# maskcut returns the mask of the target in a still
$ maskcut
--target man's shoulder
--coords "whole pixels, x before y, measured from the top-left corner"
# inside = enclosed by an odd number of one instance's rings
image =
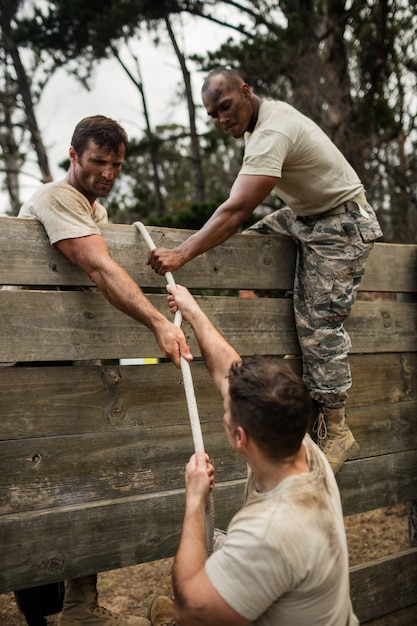
[[[18,217],[34,217],[33,207],[40,202],[49,201],[58,195],[63,195],[72,194],[73,189],[64,179],[59,181],[53,181],[44,184],[35,191],[22,205],[19,212]]]
[[[292,112],[295,114],[300,114],[300,112],[293,106],[285,101],[279,100],[266,99],[262,101],[259,112],[260,117],[266,117],[271,114],[283,112]]]
[[[45,184],[39,189],[37,193],[37,197],[45,196],[49,197],[66,196],[79,196],[84,197],[75,188],[65,180],[61,180],[59,181],[53,181]]]
[[[41,195],[46,194],[53,193],[59,190],[71,192],[74,188],[64,180],[59,180],[57,181],[53,181],[45,183],[36,190],[34,191],[32,195],[29,199],[41,196]]]

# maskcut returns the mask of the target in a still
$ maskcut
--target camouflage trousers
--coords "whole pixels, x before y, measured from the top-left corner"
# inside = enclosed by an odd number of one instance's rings
[[[293,302],[298,338],[302,354],[303,378],[313,398],[321,405],[331,408],[338,408],[345,405],[352,380],[348,357],[351,342],[343,323],[351,312],[360,282],[365,270],[366,261],[375,241],[382,233],[374,211],[366,201],[366,197],[362,195],[347,203],[339,212],[310,217],[296,216],[289,207],[285,207],[265,217],[245,231],[291,236],[297,244],[297,254]]]

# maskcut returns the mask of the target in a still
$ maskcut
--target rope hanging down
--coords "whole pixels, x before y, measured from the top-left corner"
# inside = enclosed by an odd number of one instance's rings
[[[190,363],[181,355],[180,363],[183,379],[186,399],[190,422],[194,447],[195,452],[204,452],[204,446],[201,428],[191,372]],[[206,535],[207,547],[210,555],[213,550],[214,524],[214,505],[212,492],[210,492],[206,516]],[[134,224],[143,237],[150,250],[155,249],[155,245],[145,226],[142,222],[135,222]],[[182,321],[182,315],[179,308],[174,317],[174,324],[180,328]],[[168,284],[175,286],[175,281],[171,272],[166,272],[165,277]]]

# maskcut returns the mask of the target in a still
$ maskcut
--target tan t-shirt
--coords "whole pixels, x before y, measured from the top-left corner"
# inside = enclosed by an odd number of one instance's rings
[[[205,566],[210,581],[221,597],[240,614],[257,626],[358,626],[359,622],[353,613],[350,598],[348,556],[342,509],[338,487],[331,468],[319,448],[306,435],[304,442],[310,472],[287,477],[269,492],[259,493],[253,487],[244,506],[232,519],[221,547],[210,556]]]
[[[315,215],[331,209],[353,198],[364,191],[362,183],[354,170],[342,154],[320,127],[289,104],[279,101],[263,101],[260,106],[257,124],[253,132],[245,134],[245,152],[240,174],[273,176],[278,178],[275,189],[280,198],[297,214],[302,216]]]
[[[86,236],[93,234],[102,235],[98,225],[107,223],[108,219],[106,208],[96,201],[92,207],[85,196],[65,181],[58,181],[45,184],[31,196],[29,200],[23,204],[19,212],[19,217],[26,218],[36,218],[43,224],[52,245],[61,240]]]
[[[105,207],[96,201],[92,207],[86,197],[65,181],[58,181],[45,184],[37,190],[21,208],[18,217],[23,218],[36,218],[42,223],[44,227],[52,245],[64,239],[81,237],[93,234],[102,234],[98,225],[108,223],[108,216]],[[74,361],[74,364],[92,365],[100,362],[95,360],[88,360],[84,361]],[[16,362],[0,362],[0,367],[14,366]],[[24,287],[10,286],[4,286],[0,289],[21,289]],[[83,290],[95,290],[97,287],[84,287]]]

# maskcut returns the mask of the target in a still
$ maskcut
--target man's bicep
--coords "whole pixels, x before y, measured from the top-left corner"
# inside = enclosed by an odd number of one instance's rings
[[[108,256],[107,246],[104,239],[101,235],[93,235],[95,234],[82,237],[63,239],[56,243],[57,248],[73,263],[89,275],[92,270],[96,269],[97,265],[104,256]]]
[[[230,198],[234,200],[239,205],[243,207],[247,216],[260,204],[264,201],[274,188],[277,182],[278,178],[272,176],[256,175],[248,175],[242,174],[237,176],[230,193]]]
[[[203,626],[215,623],[219,626],[246,626],[250,622],[238,613],[224,600],[211,583],[204,567],[192,580],[188,582],[188,588],[187,592],[188,598],[188,606],[196,608],[191,623],[200,624]]]

